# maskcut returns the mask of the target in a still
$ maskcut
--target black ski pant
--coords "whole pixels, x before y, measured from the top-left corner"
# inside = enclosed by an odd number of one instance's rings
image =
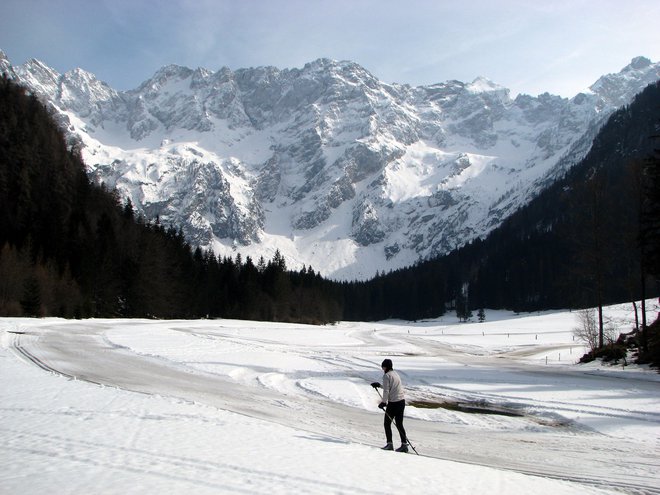
[[[403,426],[403,421],[405,405],[405,400],[388,403],[385,411],[384,424],[387,443],[392,443],[392,430],[391,425],[392,419],[394,419],[402,444],[407,442],[407,438],[405,430]]]

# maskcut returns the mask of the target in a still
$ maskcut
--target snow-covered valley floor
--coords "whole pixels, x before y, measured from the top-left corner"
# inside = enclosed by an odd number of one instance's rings
[[[140,494],[144,493],[201,494],[361,494],[365,493],[508,494],[660,493],[660,374],[637,366],[575,365],[585,349],[571,335],[577,323],[574,312],[556,312],[528,315],[489,311],[485,323],[458,323],[453,315],[426,322],[343,323],[325,327],[226,320],[197,321],[0,319],[0,430],[0,494]],[[380,451],[384,438],[378,394],[368,384],[381,379],[380,362],[390,356],[407,386],[406,430],[420,456]],[[631,328],[632,305],[607,308],[624,332]],[[658,304],[649,306],[649,318],[656,318]]]

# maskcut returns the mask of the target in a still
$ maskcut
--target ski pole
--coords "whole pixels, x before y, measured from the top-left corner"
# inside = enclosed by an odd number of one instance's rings
[[[386,410],[384,408],[383,410],[385,414],[389,419],[392,422],[396,425],[398,430],[398,425],[394,418],[388,414]],[[409,439],[406,434],[406,440],[408,444],[412,448],[416,455],[420,455],[419,454]],[[379,388],[373,387],[377,392],[382,401],[383,397],[378,389]]]

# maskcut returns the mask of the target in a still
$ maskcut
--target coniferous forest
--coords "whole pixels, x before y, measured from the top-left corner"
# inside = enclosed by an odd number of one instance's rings
[[[534,311],[548,309],[590,307],[657,296],[658,288],[660,235],[659,182],[660,164],[660,84],[655,82],[638,95],[632,104],[614,113],[598,134],[587,156],[557,181],[510,217],[487,237],[473,242],[445,256],[422,262],[416,266],[384,275],[369,282],[346,284],[344,314],[347,319],[366,320],[392,317],[410,319],[430,317],[449,311],[469,312],[481,308],[504,308],[517,311]]]
[[[217,259],[213,253],[191,248],[177,229],[136,216],[130,204],[124,204],[114,191],[108,191],[90,182],[78,151],[68,146],[52,116],[37,98],[4,77],[0,82],[0,316],[10,315],[80,317],[147,317],[170,318],[227,317],[232,318],[323,323],[341,319],[341,309],[336,298],[326,295],[332,285],[310,269],[288,271],[284,260],[277,252],[272,260]]]
[[[49,111],[36,98],[6,78],[0,80],[0,316],[129,317],[186,318],[215,317],[320,323],[342,320],[421,319],[456,310],[462,317],[483,307],[528,311],[557,308],[574,308],[634,300],[658,294],[660,230],[660,151],[660,84],[651,85],[628,106],[613,114],[600,132],[586,158],[487,236],[447,255],[362,282],[338,282],[327,280],[310,268],[294,271],[287,269],[286,260],[278,253],[270,260],[217,258],[213,253],[189,246],[178,229],[140,217],[115,193],[90,182],[76,146],[69,146]]]

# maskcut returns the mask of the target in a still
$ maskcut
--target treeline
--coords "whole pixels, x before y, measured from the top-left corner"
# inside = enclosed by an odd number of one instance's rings
[[[367,282],[345,284],[344,318],[354,320],[393,318],[416,319],[437,316],[451,310],[463,315],[481,308],[499,308],[520,311],[533,311],[557,308],[574,308],[637,300],[658,295],[658,250],[660,246],[658,195],[658,141],[652,138],[660,133],[660,84],[656,83],[646,88],[631,104],[613,114],[597,136],[589,153],[582,162],[510,217],[497,229],[484,239],[477,240],[445,256],[420,263],[413,267],[396,271]]]
[[[179,231],[136,216],[130,204],[122,204],[117,194],[91,183],[77,149],[68,145],[50,113],[37,98],[4,77],[0,81],[0,316],[127,317],[189,318],[218,317],[322,323],[341,319],[341,307],[327,294],[333,287],[310,268],[294,272],[288,270],[279,252],[268,262],[262,259],[255,266],[251,259],[217,259],[212,253],[192,249]]]

